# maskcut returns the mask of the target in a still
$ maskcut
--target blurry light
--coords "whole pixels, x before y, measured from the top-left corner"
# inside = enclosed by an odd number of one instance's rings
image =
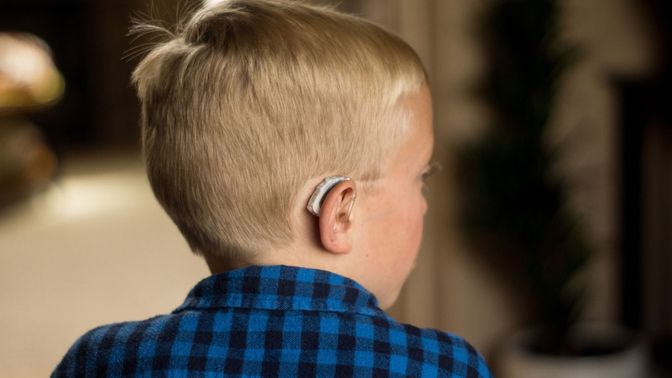
[[[55,102],[63,93],[65,85],[63,78],[55,67],[51,57],[51,51],[45,42],[34,35],[22,33],[0,33],[0,108],[18,107],[40,105]]]
[[[119,213],[137,205],[140,197],[138,193],[142,188],[144,182],[118,173],[106,173],[102,174],[73,176],[64,178],[50,188],[41,196],[36,196],[31,206],[38,208],[51,221],[64,221],[83,218],[91,218],[108,215],[115,212]]]

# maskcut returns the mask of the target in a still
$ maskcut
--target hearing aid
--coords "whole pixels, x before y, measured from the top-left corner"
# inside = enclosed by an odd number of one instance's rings
[[[344,176],[331,176],[325,178],[315,189],[310,198],[307,205],[307,210],[314,215],[319,217],[322,204],[326,196],[331,189],[343,181],[347,181],[352,180],[348,177]],[[354,204],[354,195],[353,197],[353,201],[351,201],[350,206],[348,210],[349,215]]]

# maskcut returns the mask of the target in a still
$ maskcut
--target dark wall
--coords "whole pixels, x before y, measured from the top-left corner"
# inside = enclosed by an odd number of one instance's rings
[[[129,24],[129,17],[133,8],[141,7],[140,1],[125,0],[105,1],[70,0],[3,0],[0,13],[0,31],[33,33],[46,41],[52,50],[56,65],[66,78],[66,90],[63,98],[56,106],[30,116],[42,129],[57,150],[61,150],[73,146],[94,146],[114,144],[137,144],[137,131],[138,106],[129,78],[134,62],[123,62],[122,56],[130,44],[126,35]]]

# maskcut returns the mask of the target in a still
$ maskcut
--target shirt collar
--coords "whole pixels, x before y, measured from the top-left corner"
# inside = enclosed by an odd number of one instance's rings
[[[173,312],[178,312],[191,309],[238,308],[277,310],[307,310],[357,313],[367,315],[374,315],[382,312],[374,295],[353,280],[327,271],[305,268],[285,266],[252,266],[210,276],[197,284],[188,295],[184,303]]]

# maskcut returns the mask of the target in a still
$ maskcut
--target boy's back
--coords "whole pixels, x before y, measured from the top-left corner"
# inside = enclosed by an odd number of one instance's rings
[[[332,377],[365,376],[414,376],[487,377],[489,373],[483,360],[472,347],[461,338],[435,330],[421,329],[394,321],[380,309],[374,296],[352,280],[324,271],[283,266],[245,268],[213,276],[202,281],[192,290],[184,304],[168,315],[162,315],[144,321],[113,324],[94,329],[76,343],[56,370],[54,376],[169,376],[173,377],[226,376],[302,377],[309,376]]]

